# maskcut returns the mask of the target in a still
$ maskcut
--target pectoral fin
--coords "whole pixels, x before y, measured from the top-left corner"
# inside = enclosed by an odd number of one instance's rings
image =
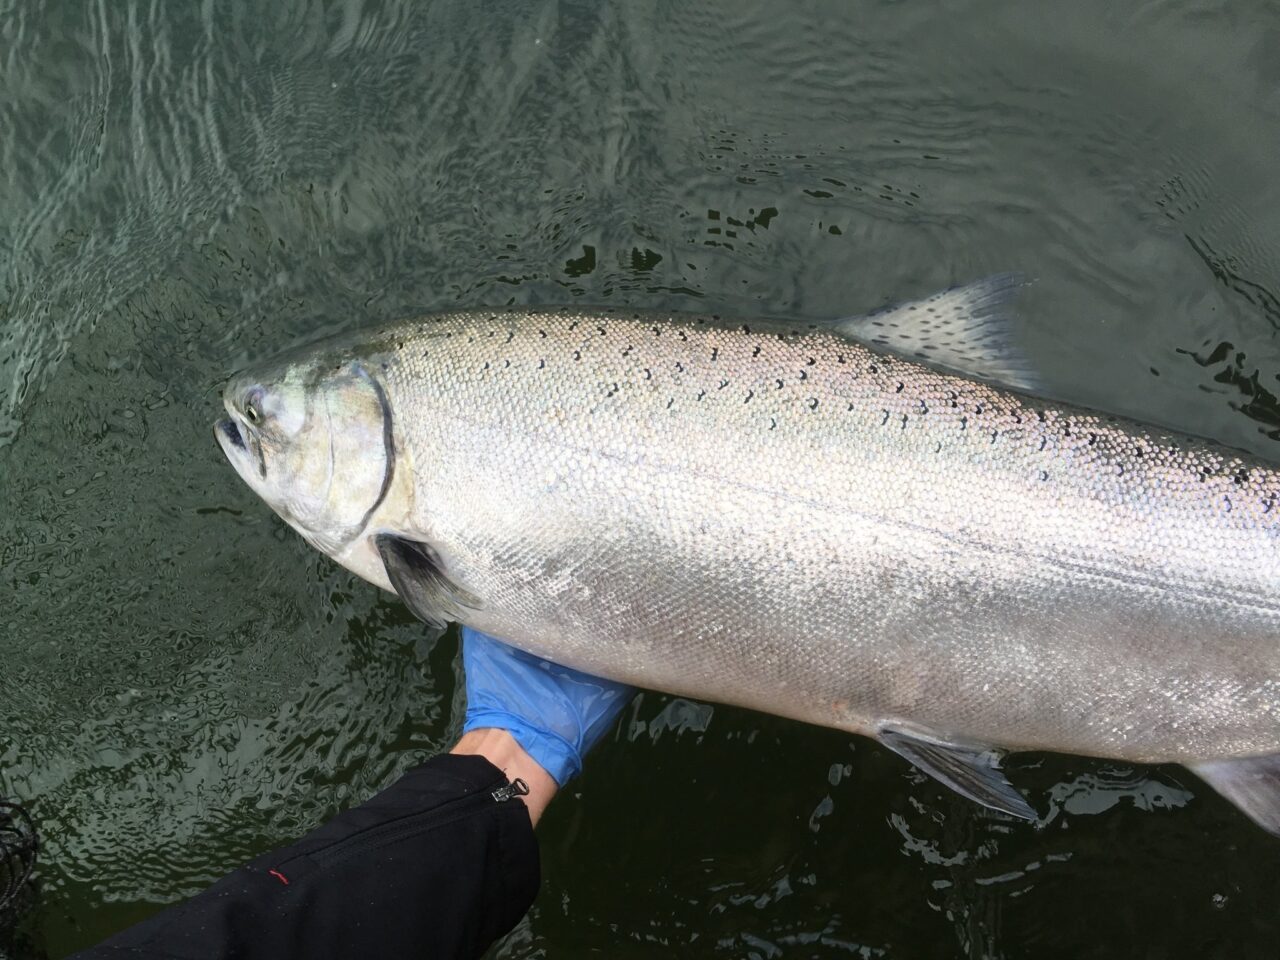
[[[390,534],[379,534],[374,537],[374,543],[384,563],[388,578],[397,593],[414,614],[429,625],[442,628],[450,621],[458,619],[466,609],[478,609],[478,599],[448,579],[437,554],[426,544]]]
[[[1189,766],[1194,772],[1263,828],[1274,835],[1280,836],[1280,754],[1255,757],[1207,761]]]
[[[982,746],[952,742],[923,733],[885,725],[878,730],[878,738],[883,744],[950,788],[981,805],[1024,819],[1037,820],[1037,814],[998,769],[999,752]]]

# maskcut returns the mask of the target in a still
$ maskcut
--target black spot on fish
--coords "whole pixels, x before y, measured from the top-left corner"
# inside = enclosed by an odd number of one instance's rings
[[[1041,481],[1048,481],[1049,475],[1047,471],[1041,469],[1040,473],[1040,477]]]
[[[1249,471],[1245,468],[1241,468],[1236,473],[1233,479],[1236,486],[1241,486],[1248,482],[1249,478]]]
[[[743,324],[741,329],[744,334],[750,334],[750,329],[747,324]]]
[[[570,325],[568,329],[571,332],[575,330],[579,325],[580,321],[574,320]]]
[[[808,405],[812,411],[818,409],[819,402],[817,398],[811,397],[808,401]]]
[[[837,354],[837,363],[841,365],[845,364],[846,362],[845,358],[843,354]]]
[[[710,358],[714,363],[718,358],[718,346],[713,346]]]
[[[816,358],[811,356],[807,358],[806,365],[809,366],[814,366],[816,363]]]
[[[721,379],[719,386],[719,389],[725,389],[729,384],[729,380],[725,379]]]
[[[644,379],[648,380],[652,379],[652,373],[650,368],[645,368],[643,372],[644,374]]]
[[[966,416],[962,416],[959,421],[960,425],[960,429],[963,431],[967,429],[968,417]]]
[[[576,349],[573,353],[573,358],[576,362],[581,360],[581,351]]]
[[[753,350],[752,355],[753,358],[759,356],[762,350],[762,348],[758,345],[756,345]]]
[[[540,358],[539,361],[538,369],[544,369],[546,365],[545,358]]]
[[[683,366],[682,362],[678,361],[675,361],[675,367],[677,371],[681,373],[685,372],[685,368]]]
[[[605,327],[601,326],[597,326],[597,330],[600,336],[607,336]]]
[[[905,430],[907,426],[909,418],[907,414],[903,414],[901,418],[902,429]]]
[[[882,411],[883,417],[880,425],[884,426],[888,422],[890,415],[889,410],[883,409]]]
[[[901,393],[904,389],[905,385],[903,381],[898,381],[895,390],[896,393]]]
[[[776,389],[782,389],[784,385],[784,381],[781,379],[775,379]]]
[[[680,338],[682,342],[688,342],[688,337],[686,332],[682,331],[677,331]]]
[[[706,391],[702,389],[697,396],[697,400],[701,401],[706,395]]]
[[[511,365],[511,361],[508,359],[504,359],[503,364],[503,369],[509,369]]]
[[[799,372],[799,381],[803,381],[807,379],[807,372],[802,369]]]
[[[775,418],[771,418],[770,430],[773,430],[777,428],[777,422]]]
[[[744,404],[749,402],[754,396],[754,391],[749,391],[744,400]]]
[[[666,406],[667,409],[670,409],[674,403],[674,398],[670,398]]]
[[[878,368],[876,364],[870,364],[868,368],[869,372],[874,375],[878,373]]]
[[[507,338],[505,342],[509,345],[514,339],[515,335],[514,331],[509,331]]]
[[[632,350],[632,346],[628,344],[620,354],[624,357],[630,356],[629,355]]]
[[[539,336],[544,339],[548,337],[547,332],[543,329],[538,329]]]

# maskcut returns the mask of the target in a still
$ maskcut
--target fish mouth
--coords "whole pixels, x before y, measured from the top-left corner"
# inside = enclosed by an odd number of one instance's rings
[[[215,422],[215,433],[225,451],[228,444],[247,453],[247,446],[241,433],[233,419],[225,418]]]
[[[259,479],[266,479],[266,464],[259,444],[246,434],[233,418],[224,418],[215,423],[215,436],[227,459],[246,482],[250,482],[255,473]]]

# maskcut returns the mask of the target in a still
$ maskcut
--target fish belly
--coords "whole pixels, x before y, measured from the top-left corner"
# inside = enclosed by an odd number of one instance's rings
[[[603,676],[684,695],[734,704],[866,734],[885,723],[907,724],[1013,749],[1036,748],[1153,762],[1267,753],[1280,749],[1275,668],[1276,616],[1267,608],[1167,587],[1141,569],[1124,574],[1105,561],[947,536],[923,522],[908,524],[875,516],[852,502],[842,507],[779,495],[746,481],[726,491],[723,478],[623,464],[607,456],[562,448],[512,471],[512,448],[494,443],[473,446],[465,475],[434,490],[440,515],[458,519],[426,532],[447,551],[450,568],[484,603],[468,622],[542,656]]]

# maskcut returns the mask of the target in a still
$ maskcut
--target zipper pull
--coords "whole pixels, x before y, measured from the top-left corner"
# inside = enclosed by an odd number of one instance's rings
[[[517,778],[508,784],[501,787],[491,793],[492,799],[497,802],[505,802],[517,796],[526,796],[529,792],[529,788],[526,782],[522,778]]]

